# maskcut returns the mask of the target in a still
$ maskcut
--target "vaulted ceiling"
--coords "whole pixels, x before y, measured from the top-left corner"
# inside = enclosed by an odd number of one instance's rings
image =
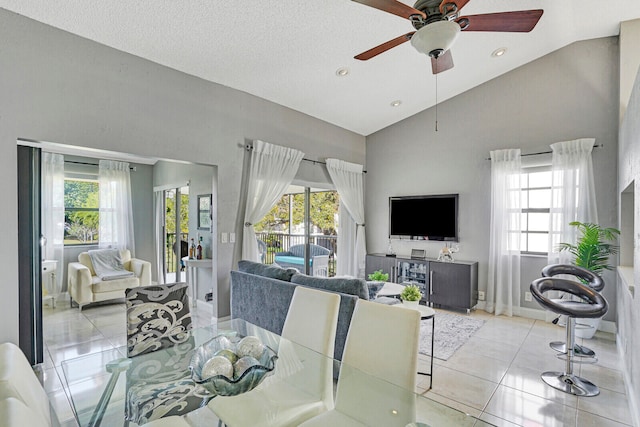
[[[83,0],[0,0],[0,7],[114,48],[216,83],[255,95],[366,136],[434,105],[436,98],[436,78],[431,72],[430,60],[407,43],[367,61],[354,60],[355,55],[414,29],[407,20],[349,0],[264,0],[260,1],[126,0],[91,1]],[[437,75],[437,94],[439,101],[450,98],[575,41],[618,35],[621,21],[640,18],[640,0],[624,0],[607,2],[592,0],[569,1],[545,0],[472,0],[464,7],[462,15],[467,15],[529,9],[543,9],[544,13],[537,26],[529,33],[462,32],[451,49],[456,67]],[[497,48],[507,48],[506,53],[499,58],[491,55]],[[345,67],[349,74],[341,77],[336,72]]]

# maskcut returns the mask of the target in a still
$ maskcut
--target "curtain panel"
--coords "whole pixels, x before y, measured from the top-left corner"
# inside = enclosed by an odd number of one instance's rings
[[[100,160],[98,177],[100,197],[99,202],[99,221],[100,225],[99,248],[129,249],[133,258],[135,254],[135,249],[130,177],[129,163],[107,160]]]
[[[46,281],[48,294],[57,298],[61,291],[64,267],[63,263],[65,214],[64,197],[64,155],[42,152],[42,173],[41,177],[42,189],[42,233],[46,239],[42,255],[44,259],[57,261],[57,272],[55,281]]]
[[[519,149],[491,150],[491,199],[489,273],[487,286],[486,303],[486,311],[498,315],[502,314],[512,316],[520,304],[520,260],[522,175],[521,164],[521,154]]]
[[[336,159],[327,159],[327,169],[340,197],[340,205],[348,211],[350,218],[345,215],[340,215],[340,228],[345,221],[353,221],[355,225],[355,239],[345,236],[339,231],[338,252],[340,259],[337,266],[337,275],[349,275],[361,278],[365,277],[366,245],[364,203],[364,192],[363,165],[356,164]]]
[[[253,225],[261,220],[280,199],[293,180],[304,155],[301,151],[268,143],[255,139],[252,151],[247,191],[247,201],[244,222],[243,232],[242,259],[260,262],[260,257],[257,240]]]
[[[572,263],[571,255],[567,251],[557,252],[558,244],[562,242],[575,243],[577,239],[576,229],[568,224],[574,221],[598,223],[597,207],[593,174],[592,154],[595,138],[586,138],[570,141],[559,142],[551,145],[552,153],[552,180],[550,218],[549,228],[550,236],[549,240],[548,259],[548,264],[561,263]]]

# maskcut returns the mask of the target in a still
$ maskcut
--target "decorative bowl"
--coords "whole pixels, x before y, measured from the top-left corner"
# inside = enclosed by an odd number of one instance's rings
[[[207,362],[217,354],[220,350],[230,350],[236,354],[236,348],[243,336],[237,335],[219,335],[197,348],[192,357],[190,363],[189,368],[191,372],[191,377],[194,382],[201,385],[212,394],[224,396],[232,396],[247,392],[253,389],[272,373],[275,367],[275,363],[278,358],[274,350],[265,345],[262,354],[256,358],[258,363],[247,368],[241,375],[230,378],[224,375],[215,375],[207,378],[203,378],[203,368]]]

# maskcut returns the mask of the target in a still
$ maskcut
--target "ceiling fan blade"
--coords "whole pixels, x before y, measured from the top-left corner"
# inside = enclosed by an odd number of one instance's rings
[[[439,56],[437,59],[432,57],[431,59],[432,69],[433,74],[437,74],[447,70],[453,68],[454,65],[450,49]]]
[[[426,19],[426,15],[422,12],[396,0],[351,0],[371,7],[408,19],[413,15],[419,15]]]
[[[380,45],[366,51],[354,57],[355,59],[362,60],[368,60],[386,51],[410,40],[415,31],[400,36],[394,39],[388,41]]]
[[[460,24],[463,31],[482,31],[505,32],[529,32],[535,27],[543,13],[543,10],[531,10],[486,14],[465,16],[461,17],[456,21]],[[465,27],[466,22],[469,24]]]
[[[443,0],[441,4],[440,5],[440,11],[443,11],[446,4],[452,3],[456,5],[457,6],[457,10],[459,11],[471,0]]]

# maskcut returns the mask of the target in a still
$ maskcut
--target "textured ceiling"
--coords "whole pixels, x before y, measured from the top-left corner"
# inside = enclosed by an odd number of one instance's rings
[[[408,42],[366,62],[356,61],[353,56],[381,43],[413,30],[408,20],[347,0],[265,0],[259,1],[143,0],[0,0],[0,7],[109,46],[204,79],[252,94],[364,135],[368,135],[434,105],[435,101],[435,77],[431,74],[429,58],[415,51]],[[640,18],[640,1],[552,0],[472,0],[463,9],[462,15],[542,8],[545,14],[531,33],[461,33],[452,48],[455,67],[438,75],[438,97],[441,102],[526,63],[576,41],[619,34],[619,22]],[[505,46],[508,52],[500,58],[491,58],[491,52]],[[337,78],[336,70],[348,66],[350,75]],[[403,101],[399,107],[389,106],[394,99]]]

